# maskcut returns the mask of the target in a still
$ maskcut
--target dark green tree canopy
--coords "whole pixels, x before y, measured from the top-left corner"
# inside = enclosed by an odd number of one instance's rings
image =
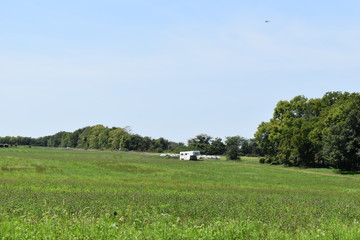
[[[203,154],[208,154],[211,140],[212,140],[212,137],[206,134],[200,134],[193,138],[188,140],[188,145],[189,149],[197,150],[201,152]]]
[[[360,138],[359,134],[360,116],[360,97],[359,93],[352,93],[330,92],[325,94],[323,98],[319,99],[308,99],[303,96],[298,96],[289,101],[280,101],[274,110],[273,118],[268,122],[264,122],[260,124],[255,135],[256,140],[261,150],[268,157],[268,162],[307,167],[332,167],[347,170],[360,169],[359,159],[360,153],[359,154]]]

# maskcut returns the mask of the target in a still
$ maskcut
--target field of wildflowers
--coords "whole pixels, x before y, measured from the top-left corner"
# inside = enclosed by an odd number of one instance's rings
[[[271,166],[258,164],[256,159],[244,158],[239,164],[224,160],[182,161],[175,159],[165,159],[153,154],[41,148],[18,148],[0,149],[0,239],[360,239],[360,175],[340,176],[327,169],[309,171],[330,173],[327,175],[311,174],[298,171],[287,171],[281,166]]]

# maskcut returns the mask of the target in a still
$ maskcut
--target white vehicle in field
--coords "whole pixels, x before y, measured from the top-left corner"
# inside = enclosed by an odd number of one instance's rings
[[[180,152],[180,160],[196,160],[200,159],[201,156],[200,151],[187,151],[185,152]]]

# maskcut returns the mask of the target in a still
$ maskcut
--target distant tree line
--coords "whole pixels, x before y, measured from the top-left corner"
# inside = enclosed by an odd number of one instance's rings
[[[224,142],[221,138],[217,138],[213,139],[211,136],[204,134],[200,134],[193,138],[188,140],[188,145],[183,147],[186,150],[195,150],[193,149],[199,150],[202,154],[209,155],[226,155],[230,159],[234,160],[239,158],[239,156],[260,156],[261,152],[255,139],[247,139],[240,136],[234,136],[226,137],[226,140]]]
[[[268,122],[264,122],[260,124],[255,135],[255,138],[261,150],[266,156],[265,161],[269,163],[308,167],[331,167],[343,170],[360,170],[360,93],[327,92],[321,99],[308,99],[303,96],[297,96],[289,101],[279,101],[274,111],[272,119]]]
[[[53,135],[38,138],[22,137],[0,137],[0,143],[6,143],[12,145],[23,145],[49,147],[65,147],[89,149],[112,149],[128,151],[159,152],[173,152],[177,153],[188,150],[199,150],[202,154],[211,155],[222,155],[228,153],[232,153],[230,158],[234,159],[241,155],[245,155],[254,156],[259,154],[259,150],[255,141],[246,139],[239,136],[228,137],[224,143],[221,138],[213,138],[205,134],[201,134],[189,140],[187,145],[170,141],[163,138],[153,139],[146,136],[144,137],[137,134],[132,134],[128,128],[121,128],[115,127],[109,128],[102,125],[95,125],[82,128],[72,132],[61,131]]]
[[[68,132],[62,131],[52,135],[38,138],[22,137],[0,137],[0,143],[5,143],[13,145],[22,145],[50,147],[65,147],[91,149],[110,149],[134,151],[143,151],[156,152],[171,151],[176,148],[183,146],[184,144],[169,141],[163,138],[155,139],[148,137],[143,137],[137,134],[131,134],[127,128],[116,128],[118,127],[109,128],[102,125],[96,125],[94,126],[90,126],[79,129],[73,132]]]

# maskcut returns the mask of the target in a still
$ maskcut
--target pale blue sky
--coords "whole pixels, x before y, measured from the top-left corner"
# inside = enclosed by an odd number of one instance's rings
[[[274,107],[279,100],[288,100],[298,95],[304,95],[309,98],[319,98],[329,91],[360,92],[360,1],[312,1],[308,0],[296,1],[253,1],[212,0],[150,1],[133,0],[125,1],[80,1],[20,0],[0,1],[0,92],[2,98],[0,136],[29,136],[34,137],[50,135],[63,130],[72,131],[82,127],[98,124],[121,127],[130,126],[134,133],[155,138],[164,137],[169,140],[184,142],[198,134],[205,133],[213,137],[222,137],[238,135],[251,138],[262,121],[267,121],[271,118]]]

